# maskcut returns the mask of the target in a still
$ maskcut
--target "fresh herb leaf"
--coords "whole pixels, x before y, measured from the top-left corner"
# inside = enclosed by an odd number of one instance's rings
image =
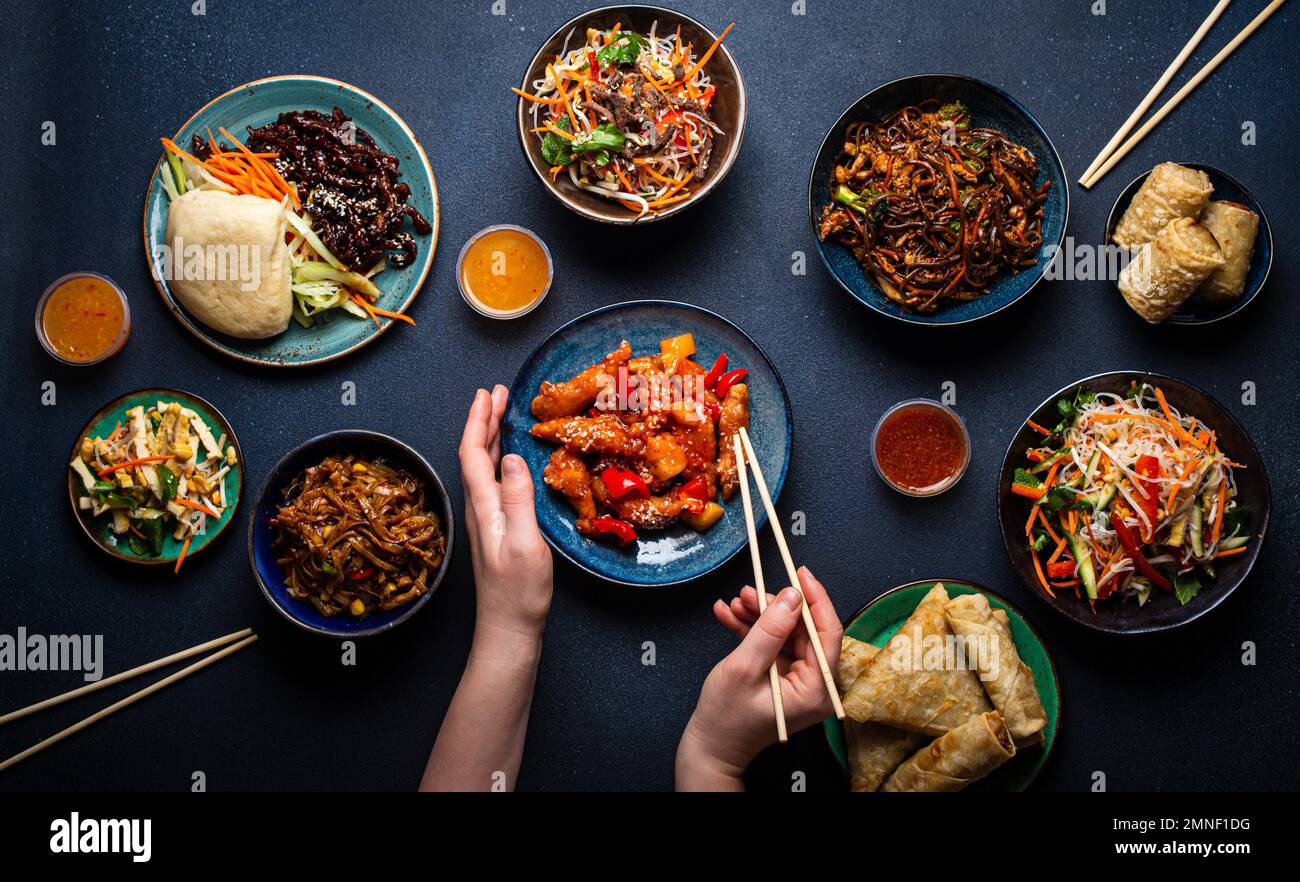
[[[161,554],[163,538],[163,525],[161,517],[136,521],[135,526],[144,537],[138,536],[134,531],[128,535],[128,544],[133,553],[155,557]]]
[[[1173,580],[1175,593],[1180,605],[1184,605],[1197,596],[1202,586],[1195,574],[1190,572],[1185,574],[1176,575]]]
[[[125,494],[114,492],[109,492],[104,495],[104,504],[111,508],[123,508],[134,512],[138,507],[138,501],[133,497]]]
[[[627,33],[621,35],[611,44],[600,50],[596,55],[598,63],[603,67],[621,65],[630,66],[635,65],[643,49],[647,45],[645,39],[635,33]]]
[[[940,107],[937,113],[938,118],[946,120],[951,119],[967,114],[969,109],[961,102],[951,102]]]
[[[176,474],[166,467],[157,469],[161,492],[160,500],[165,507],[176,495],[178,487],[178,479]]]
[[[625,145],[625,138],[622,132],[612,123],[606,123],[589,132],[578,134],[570,146],[574,151],[601,152],[609,150],[622,150]]]
[[[565,166],[573,161],[573,152],[570,141],[560,136],[548,131],[543,138],[541,148],[542,157],[550,166]],[[557,122],[553,123],[554,127],[563,131],[570,131],[568,118],[560,118]]]
[[[332,576],[337,575],[337,571],[333,565],[327,561],[323,561],[321,564],[322,571],[328,575]]]
[[[1049,540],[1048,534],[1045,531],[1039,530],[1035,532],[1033,541],[1028,545],[1028,549],[1032,551],[1040,551],[1045,548]]]
[[[1225,537],[1232,536],[1236,530],[1243,526],[1250,509],[1247,506],[1239,505],[1235,505],[1224,510],[1221,531],[1221,535]]]

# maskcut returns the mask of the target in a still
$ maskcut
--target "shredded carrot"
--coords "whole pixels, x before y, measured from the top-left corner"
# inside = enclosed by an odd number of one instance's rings
[[[216,511],[208,507],[185,498],[178,498],[174,499],[178,504],[201,512],[210,517],[219,518],[220,516]]]
[[[1218,552],[1215,556],[1215,559],[1234,555],[1247,551],[1248,546],[1242,546],[1240,547],[1226,550]]]
[[[544,124],[544,129],[570,141],[575,141],[575,136],[574,135],[561,129],[547,121]]]
[[[1039,425],[1030,419],[1026,419],[1026,425],[1043,435],[1050,436],[1053,432]]]
[[[546,69],[554,81],[562,104],[567,113],[571,123],[572,131],[576,133],[579,130],[576,119],[571,106],[561,78],[555,69],[553,65],[548,64]]]
[[[1055,563],[1063,553],[1067,543],[1064,539],[1060,539],[1054,551],[1047,561],[1048,565]]]
[[[1174,417],[1163,392],[1157,385],[1154,389],[1157,400],[1165,416],[1170,428],[1179,439],[1198,448],[1203,450],[1205,445],[1195,437],[1186,431]]]
[[[98,476],[102,478],[109,474],[120,470],[154,462],[165,461],[174,458],[170,455],[159,455],[139,458],[127,461],[117,465],[106,468],[98,472]]]
[[[629,193],[635,193],[636,191],[631,183],[621,170],[617,162],[611,163],[620,182]]]
[[[682,78],[682,82],[687,82],[693,79],[696,74],[704,67],[730,31],[734,26],[734,22],[729,24],[699,60]]]
[[[1179,492],[1181,483],[1186,480],[1191,473],[1200,462],[1199,458],[1193,458],[1188,464],[1178,479],[1179,483],[1174,485],[1171,490],[1166,509],[1171,515],[1174,510],[1174,504]]]
[[[647,203],[648,207],[653,208],[658,208],[679,202],[689,198],[694,194],[688,193],[683,193],[670,197],[664,197]]]
[[[531,94],[517,88],[511,86],[511,90],[523,98],[538,103],[552,105],[557,105],[561,103],[560,98],[547,98]]]
[[[414,320],[410,317],[403,314],[390,311],[377,307],[370,303],[354,291],[351,296],[351,298],[369,312],[378,327],[379,325],[378,316],[383,316],[392,319],[401,320],[413,325],[415,324]]]
[[[1218,541],[1221,530],[1226,498],[1226,476],[1221,479],[1218,493],[1215,519],[1209,544],[1212,546]]]
[[[1054,598],[1055,595],[1044,574],[1042,566],[1037,551],[1032,551],[1032,557],[1036,573],[1042,586],[1049,596]]]
[[[174,573],[178,574],[182,564],[184,561],[194,534],[187,535],[187,536],[179,554],[174,569]]]

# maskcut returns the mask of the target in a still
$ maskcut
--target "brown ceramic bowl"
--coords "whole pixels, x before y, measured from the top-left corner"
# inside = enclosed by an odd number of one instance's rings
[[[747,91],[739,68],[725,41],[707,63],[706,70],[717,91],[711,109],[712,119],[724,132],[717,136],[705,184],[690,198],[643,217],[615,202],[577,188],[565,174],[552,181],[548,173],[549,166],[541,157],[541,140],[530,130],[534,125],[529,103],[520,97],[517,102],[517,131],[523,152],[538,179],[550,194],[577,214],[596,221],[622,225],[643,224],[670,217],[699,202],[715,189],[732,167],[740,149],[747,113]],[[582,14],[565,23],[544,42],[525,70],[519,88],[531,92],[531,82],[545,76],[545,66],[559,55],[572,32],[574,41],[580,41],[588,28],[604,30],[620,24],[622,30],[646,34],[657,20],[659,34],[673,33],[680,26],[683,41],[691,43],[696,53],[703,53],[719,34],[682,13],[654,6],[619,5],[600,8]]]

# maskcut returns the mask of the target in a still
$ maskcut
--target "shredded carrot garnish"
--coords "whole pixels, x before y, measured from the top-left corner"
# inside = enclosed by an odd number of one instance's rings
[[[1052,432],[1036,423],[1030,419],[1026,419],[1026,425],[1043,435],[1048,436],[1052,434]]]
[[[1157,400],[1165,416],[1170,428],[1179,439],[1200,449],[1204,449],[1205,445],[1195,437],[1185,430],[1174,417],[1163,392],[1157,385],[1154,389]]]
[[[1063,553],[1067,543],[1062,538],[1058,543],[1054,551],[1047,561],[1048,565],[1055,563]]]
[[[552,105],[557,105],[561,103],[560,98],[547,98],[531,94],[517,88],[511,86],[511,90],[521,97],[528,100],[538,103]]]
[[[1055,595],[1045,576],[1037,551],[1032,551],[1032,557],[1036,573],[1040,583],[1049,596],[1054,598]]]
[[[220,518],[220,515],[214,510],[208,507],[185,498],[176,498],[175,500],[178,504],[201,512],[213,518]]]
[[[174,458],[169,455],[157,455],[130,460],[104,469],[98,472],[98,477],[103,477],[120,470],[154,462],[166,461]]]
[[[696,74],[702,69],[712,56],[730,31],[734,26],[734,22],[729,24],[699,60],[682,78],[682,82],[687,82],[693,79]]]
[[[1226,497],[1226,490],[1227,482],[1226,477],[1221,478],[1218,493],[1216,511],[1211,537],[1209,544],[1212,546],[1218,541],[1221,531]]]
[[[410,316],[386,310],[373,305],[354,291],[350,297],[368,312],[379,327],[378,316],[383,316],[392,319],[404,321],[412,325],[416,324]]]
[[[187,535],[187,536],[179,554],[174,569],[174,574],[178,574],[182,564],[184,561],[194,534]]]
[[[1239,547],[1218,552],[1215,556],[1216,559],[1219,558],[1235,555],[1246,551],[1248,547],[1246,546]]]

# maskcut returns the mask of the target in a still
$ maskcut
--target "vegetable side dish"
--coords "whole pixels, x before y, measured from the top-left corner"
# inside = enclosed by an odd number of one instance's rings
[[[194,536],[203,534],[226,514],[228,505],[224,478],[237,464],[237,454],[224,435],[216,439],[199,414],[177,402],[160,402],[147,409],[139,405],[128,410],[107,437],[84,437],[70,465],[86,493],[78,499],[78,507],[94,516],[111,515],[113,533],[124,538],[133,554],[145,557],[160,557],[165,531],[170,530],[174,539],[184,542],[175,567],[178,572]]]
[[[532,91],[512,90],[532,104],[533,131],[541,140],[541,152],[553,179],[565,171],[577,188],[616,201],[643,217],[689,199],[707,176],[716,135],[723,134],[709,114],[716,91],[704,69],[732,25],[699,57],[690,43],[683,43],[679,27],[673,34],[658,34],[656,21],[647,34],[622,31],[619,24],[606,31],[588,29],[584,45],[569,49],[569,41],[555,63],[546,65],[546,76],[531,83]]]
[[[447,546],[439,517],[429,509],[423,484],[411,474],[380,461],[348,456],[326,458],[318,465],[307,469],[285,489],[285,502],[270,522],[276,531],[276,546],[289,595],[312,604],[326,618],[345,612],[358,619],[375,610],[388,611],[410,602],[428,592],[428,580],[441,564]]]
[[[1141,383],[1122,396],[1083,389],[1056,404],[1061,420],[1051,428],[1028,422],[1043,438],[1027,451],[1028,467],[1016,469],[1010,491],[1032,501],[1025,530],[1039,583],[1051,597],[1062,587],[1085,593],[1089,603],[1116,597],[1146,605],[1154,588],[1172,592],[1183,605],[1200,593],[1202,577],[1214,578],[1217,560],[1244,552],[1251,538],[1245,533],[1246,509],[1237,503],[1232,461],[1217,445],[1215,433],[1194,416],[1179,413],[1168,402],[1160,388]]]
[[[260,248],[254,292],[246,289],[247,280],[205,273],[198,279],[183,273],[170,284],[182,304],[208,326],[237,337],[260,339],[284,332],[291,316],[305,327],[312,327],[315,316],[337,308],[380,325],[379,316],[415,323],[410,317],[374,306],[380,292],[373,279],[389,266],[406,267],[416,258],[417,245],[402,223],[409,217],[417,233],[430,234],[433,228],[408,201],[411,188],[400,180],[397,157],[378,148],[370,135],[335,107],[331,116],[312,110],[281,113],[276,122],[249,130],[246,144],[224,129],[192,137],[189,152],[163,137],[168,166],[159,176],[169,199],[167,241],[206,248]]]
[[[959,102],[944,104],[932,98],[916,106],[906,107],[878,121],[851,123],[830,177],[830,203],[822,208],[818,232],[822,241],[832,237],[849,247],[866,274],[896,303],[919,313],[932,313],[946,302],[973,300],[1004,275],[1035,265],[1042,242],[1042,207],[1050,181],[1035,188],[1038,166],[1032,153],[996,129],[973,127],[969,110]]]
[[[746,368],[731,369],[724,352],[706,369],[690,358],[697,353],[692,333],[661,340],[659,354],[634,358],[628,341],[568,381],[544,382],[531,405],[538,422],[530,429],[532,436],[558,445],[544,471],[545,483],[565,496],[577,512],[576,529],[586,537],[611,539],[623,546],[637,540],[637,529],[660,530],[680,520],[701,533],[715,525],[725,513],[716,498],[729,499],[740,484],[732,439],[741,428],[749,428],[750,410]]]

